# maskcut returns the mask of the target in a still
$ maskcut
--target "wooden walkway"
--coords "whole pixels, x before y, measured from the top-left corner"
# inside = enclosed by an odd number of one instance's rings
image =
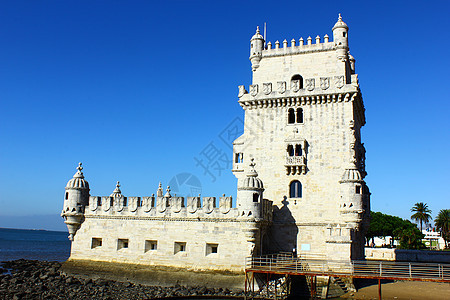
[[[316,280],[316,276],[322,276],[355,278],[378,279],[379,300],[381,297],[381,280],[404,280],[438,282],[450,282],[450,264],[443,264],[408,262],[366,261],[337,261],[321,259],[295,257],[290,254],[278,254],[258,257],[250,257],[246,259],[245,282],[245,291],[254,291],[254,278],[253,274],[260,273],[286,275],[302,275],[311,277],[310,286],[311,298],[315,300]]]

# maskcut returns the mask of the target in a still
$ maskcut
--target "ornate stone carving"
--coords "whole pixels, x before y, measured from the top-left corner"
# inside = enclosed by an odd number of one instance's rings
[[[162,197],[158,197],[157,200],[157,206],[158,212],[162,213],[163,212],[167,209],[167,204],[168,198]]]
[[[323,91],[324,90],[325,90],[329,88],[330,84],[330,79],[327,77],[321,77],[320,80],[320,85]]]
[[[249,86],[250,92],[250,93],[252,96],[256,96],[258,93],[258,86],[256,83],[255,85],[251,85]]]
[[[189,213],[195,213],[200,206],[200,197],[188,197],[187,200],[187,209]]]
[[[342,75],[340,76],[336,76],[334,77],[335,81],[335,84],[336,88],[340,89],[341,88],[344,86],[344,76]]]
[[[91,211],[95,211],[98,207],[98,202],[97,198],[99,197],[94,196],[90,196],[89,201],[89,206],[91,210]]]
[[[203,197],[203,211],[208,214],[212,212],[214,210],[215,206],[215,197]]]
[[[135,212],[137,210],[139,198],[137,197],[129,197],[128,199],[129,201],[128,206],[128,210],[131,212]]]
[[[291,83],[291,90],[294,92],[298,92],[300,89],[300,80],[292,80]]]
[[[149,212],[152,208],[154,205],[154,195],[153,193],[152,197],[142,197],[142,204],[144,211],[145,212]]]
[[[108,211],[111,207],[111,202],[112,198],[110,197],[102,197],[102,207],[104,211]]]
[[[228,213],[231,209],[232,205],[232,197],[225,197],[225,195],[222,196],[224,197],[220,197],[219,202],[219,208],[220,212],[224,214]]]
[[[315,88],[315,79],[313,78],[309,78],[311,79],[306,79],[306,89],[309,91],[313,91]]]
[[[118,195],[114,197],[114,206],[115,206],[117,211],[120,212],[123,210],[124,206],[124,197],[122,195]]]
[[[270,94],[272,91],[272,83],[263,83],[263,93],[266,95]]]
[[[180,212],[182,208],[183,206],[184,208],[184,198],[182,197],[172,197],[171,200],[171,210],[176,213]]]
[[[246,90],[244,85],[239,85],[238,87],[239,91],[238,96],[240,99],[243,95],[248,93],[247,90]]]
[[[280,81],[278,82],[277,83],[277,89],[278,93],[282,94],[285,93],[286,89],[286,82],[284,81]]]

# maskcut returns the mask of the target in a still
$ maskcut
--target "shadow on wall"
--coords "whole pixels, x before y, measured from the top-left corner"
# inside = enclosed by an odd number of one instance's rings
[[[280,208],[274,204],[273,209],[273,225],[268,229],[266,234],[263,238],[263,247],[264,253],[262,254],[267,254],[281,252],[289,252],[298,251],[297,246],[297,241],[298,229],[296,225],[296,221],[291,212],[289,208],[290,204],[286,196],[283,196],[282,207]]]

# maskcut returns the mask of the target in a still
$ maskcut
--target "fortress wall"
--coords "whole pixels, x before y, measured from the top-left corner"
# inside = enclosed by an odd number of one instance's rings
[[[250,251],[245,233],[255,223],[228,219],[204,221],[193,218],[181,220],[177,220],[166,218],[155,219],[151,220],[137,217],[124,219],[118,216],[101,216],[87,215],[75,237],[72,247],[70,259],[79,260],[92,260],[110,262],[116,262],[173,267],[178,267],[195,270],[220,270],[243,271],[246,256],[250,256]],[[156,243],[156,247],[152,248],[152,243]],[[218,247],[214,251],[211,247]],[[97,242],[101,239],[101,245]]]

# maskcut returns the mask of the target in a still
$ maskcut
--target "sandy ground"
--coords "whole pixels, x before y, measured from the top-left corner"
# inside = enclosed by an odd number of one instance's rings
[[[384,283],[381,285],[382,289],[382,299],[413,300],[450,300],[450,283],[419,282],[415,281],[396,281],[398,282]],[[374,284],[360,289],[356,292],[351,292],[342,296],[342,298],[351,299],[378,299],[378,285]]]

